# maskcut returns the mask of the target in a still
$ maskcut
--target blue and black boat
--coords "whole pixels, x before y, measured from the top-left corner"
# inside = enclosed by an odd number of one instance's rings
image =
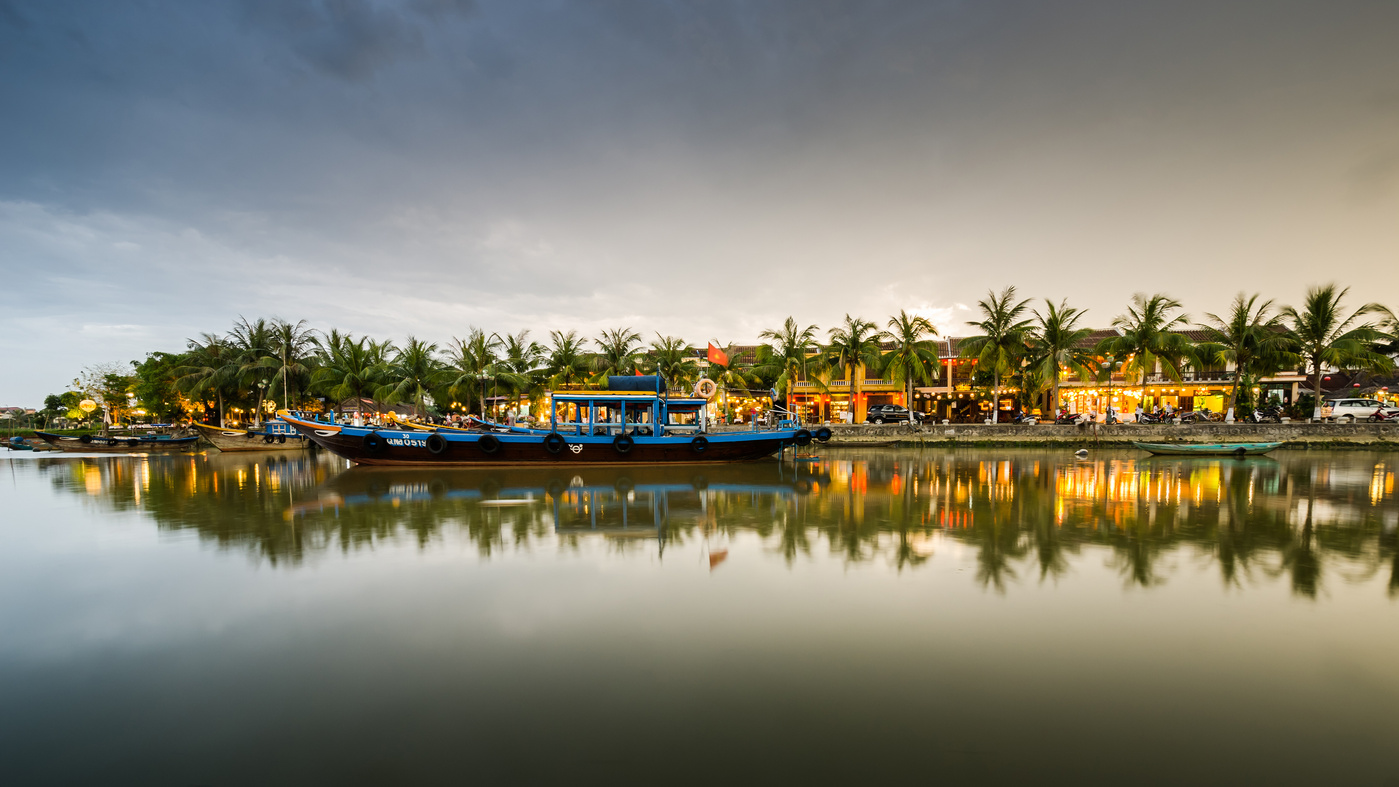
[[[490,431],[394,429],[339,424],[283,411],[280,417],[318,445],[362,465],[529,465],[533,466],[699,464],[753,461],[770,457],[784,448],[828,440],[831,431],[823,427],[814,433],[791,421],[780,421],[776,428],[710,433],[704,412],[709,400],[701,396],[670,397],[662,376],[609,376],[606,389],[555,392],[550,395],[548,428],[508,427]]]

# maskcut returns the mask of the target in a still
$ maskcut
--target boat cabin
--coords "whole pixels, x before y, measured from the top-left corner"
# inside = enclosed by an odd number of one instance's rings
[[[288,437],[299,437],[297,430],[289,423],[279,419],[266,421],[263,425],[263,433],[268,435],[277,436],[284,435]]]
[[[663,376],[609,376],[607,390],[555,392],[551,395],[550,424],[552,430],[567,435],[613,436],[623,434],[643,436],[663,436],[669,434],[697,434],[705,431],[704,409],[708,402],[701,398],[671,398],[666,395],[666,384]]]

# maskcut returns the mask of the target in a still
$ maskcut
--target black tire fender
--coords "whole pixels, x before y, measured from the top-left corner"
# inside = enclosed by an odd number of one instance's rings
[[[445,452],[448,447],[448,443],[442,435],[435,433],[428,436],[425,441],[425,446],[429,452],[435,455],[439,455]]]
[[[705,436],[701,435],[696,435],[690,442],[691,449],[696,453],[702,453],[707,450],[709,442]]]
[[[265,444],[271,444],[275,442],[275,436],[269,433],[263,436],[263,440]]]
[[[815,431],[814,436],[817,441],[824,443],[829,441],[833,435],[832,430],[827,427],[820,427]]]
[[[489,455],[493,455],[499,451],[501,447],[501,441],[491,433],[481,435],[476,444],[480,450]]]
[[[277,436],[277,442],[280,444],[285,444],[287,439],[285,434],[281,434]]]
[[[93,440],[92,436],[85,434],[80,437],[79,441],[84,444],[92,444]]]
[[[543,444],[546,450],[551,454],[557,455],[563,451],[567,444],[562,435],[556,432],[552,432],[543,438]]]
[[[383,438],[376,433],[371,432],[365,435],[362,441],[364,448],[371,453],[376,453],[382,450],[385,446],[385,442]]]
[[[799,429],[795,434],[793,440],[796,445],[801,446],[809,445],[812,441],[812,436],[811,432],[805,429]]]
[[[620,434],[613,440],[612,444],[617,453],[624,455],[630,452],[634,445],[634,440],[630,435]]]

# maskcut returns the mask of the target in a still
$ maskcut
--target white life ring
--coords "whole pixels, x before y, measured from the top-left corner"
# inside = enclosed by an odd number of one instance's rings
[[[705,399],[711,399],[717,392],[717,384],[712,380],[706,378],[698,381],[694,388],[695,395]]]

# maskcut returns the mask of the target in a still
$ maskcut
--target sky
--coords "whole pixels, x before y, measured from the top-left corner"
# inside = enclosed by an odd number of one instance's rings
[[[1137,291],[1177,297],[1193,317],[1222,310],[1241,289],[1295,304],[1309,285],[1333,281],[1352,287],[1351,301],[1399,302],[1399,2],[958,2],[646,0],[209,0],[202,2],[0,1],[0,405],[39,405],[87,366],[182,350],[188,337],[228,330],[239,316],[305,319],[314,328],[445,343],[476,326],[498,332],[576,330],[587,337],[617,326],[704,343],[749,343],[790,316],[826,331],[848,314],[883,324],[902,308],[931,317],[943,332],[965,335],[978,300],[1003,287],[1085,308],[1092,326],[1107,326]]]

